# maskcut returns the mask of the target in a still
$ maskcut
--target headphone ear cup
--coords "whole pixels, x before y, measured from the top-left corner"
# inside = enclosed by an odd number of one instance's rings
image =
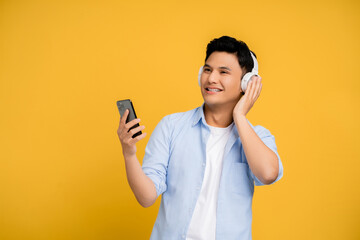
[[[201,75],[203,70],[203,66],[201,66],[199,70],[198,77],[198,85],[201,86],[201,80],[200,82],[201,78]]]
[[[245,94],[246,88],[247,90],[247,86],[248,84],[250,80],[251,82],[251,77],[258,74],[255,73],[253,72],[250,72],[246,73],[243,77],[241,81],[241,88]]]

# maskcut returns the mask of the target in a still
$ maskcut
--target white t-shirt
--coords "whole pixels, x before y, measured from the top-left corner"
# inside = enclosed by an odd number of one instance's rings
[[[234,123],[225,128],[221,128],[209,126],[211,131],[206,147],[206,166],[201,190],[195,207],[188,231],[186,240],[215,240],[216,220],[216,215],[218,192],[224,156],[225,147]]]

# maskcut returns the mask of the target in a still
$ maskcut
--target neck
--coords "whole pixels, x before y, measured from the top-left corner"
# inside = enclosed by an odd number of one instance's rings
[[[208,125],[215,127],[217,127],[224,128],[229,126],[233,121],[233,110],[235,106],[223,106],[225,105],[219,106],[210,106],[205,103],[204,106],[204,113],[205,119]]]

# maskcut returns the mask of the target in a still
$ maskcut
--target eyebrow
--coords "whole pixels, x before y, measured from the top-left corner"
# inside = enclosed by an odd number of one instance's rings
[[[231,69],[227,67],[223,66],[219,67],[219,69],[225,69],[231,71]],[[205,64],[204,67],[210,67],[211,69],[211,66],[207,64]]]

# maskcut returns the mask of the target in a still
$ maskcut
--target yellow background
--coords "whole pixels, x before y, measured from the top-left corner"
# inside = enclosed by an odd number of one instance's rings
[[[256,187],[253,204],[253,240],[272,239],[360,239],[360,196],[359,107],[360,1],[208,1],[0,1],[0,147],[0,240],[25,239],[148,239],[157,215],[160,199],[151,208],[142,208],[137,202],[127,182],[121,148],[117,133],[119,115],[116,100],[131,98],[148,135],[143,141],[138,143],[138,158],[142,159],[149,136],[162,117],[172,113],[190,110],[203,104],[197,81],[198,68],[204,63],[206,45],[211,39],[226,35],[245,41],[258,57],[263,86],[260,97],[247,116],[251,124],[265,126],[274,135],[284,167],[284,177],[274,185]]]

